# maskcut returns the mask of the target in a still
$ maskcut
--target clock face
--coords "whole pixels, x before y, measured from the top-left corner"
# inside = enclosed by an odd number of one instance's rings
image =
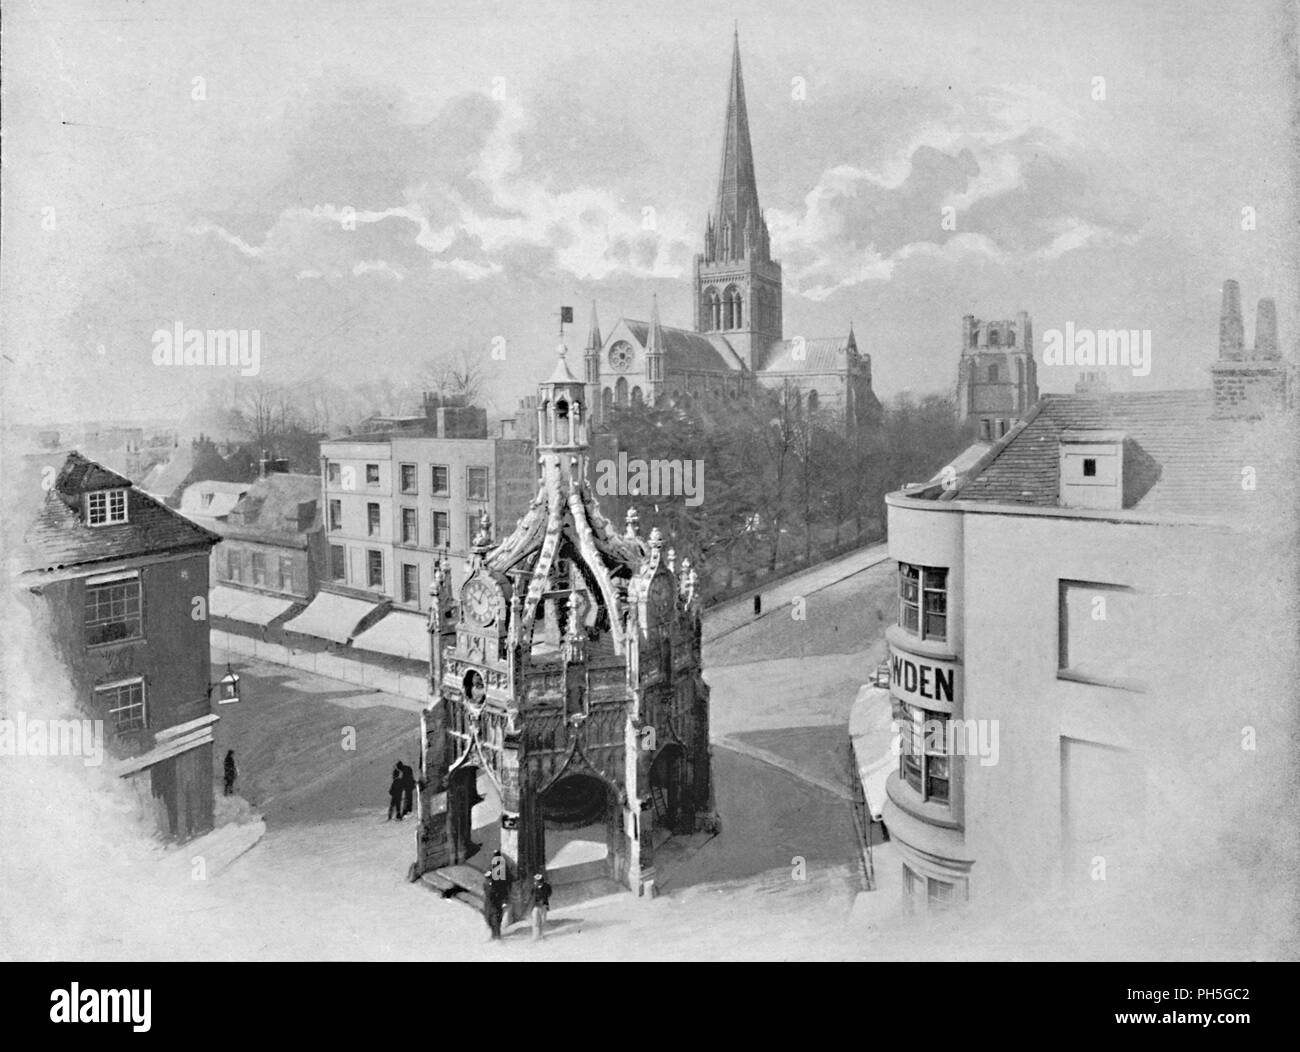
[[[624,341],[620,341],[612,346],[608,355],[609,363],[614,370],[625,371],[631,366],[633,358],[633,351],[631,345]]]
[[[485,627],[492,624],[497,618],[498,597],[495,589],[487,582],[477,578],[467,584],[462,595],[466,617],[475,624]]]
[[[673,606],[672,586],[668,580],[660,578],[652,586],[650,596],[651,605],[659,621],[666,621],[672,612]]]

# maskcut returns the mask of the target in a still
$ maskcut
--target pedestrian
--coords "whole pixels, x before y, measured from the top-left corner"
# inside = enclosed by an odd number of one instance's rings
[[[533,886],[532,927],[534,940],[543,940],[545,936],[545,926],[552,888],[544,873],[539,871],[534,877]]]
[[[402,821],[402,809],[403,783],[400,760],[398,766],[394,768],[389,790],[390,802],[386,821],[391,820],[395,817],[398,821]]]
[[[504,857],[498,849],[490,859],[488,868],[484,875],[483,892],[484,911],[492,940],[500,940],[503,916],[508,892],[508,880]]]
[[[228,750],[224,760],[224,795],[228,796],[232,795],[237,776],[237,771],[234,757],[233,750]]]
[[[398,765],[401,771],[402,797],[402,816],[410,814],[413,809],[413,799],[416,786],[416,781],[413,768],[399,761]]]

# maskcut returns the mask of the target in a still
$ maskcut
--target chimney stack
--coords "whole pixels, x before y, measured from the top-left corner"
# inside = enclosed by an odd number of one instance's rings
[[[1273,298],[1261,298],[1258,303],[1256,324],[1254,357],[1261,359],[1276,359],[1280,357],[1278,350],[1276,308]]]
[[[1241,312],[1239,287],[1237,281],[1229,279],[1223,284],[1220,329],[1220,359],[1232,361],[1241,360],[1244,356],[1244,330]]]
[[[1260,299],[1258,306],[1254,349],[1248,359],[1245,353],[1238,284],[1230,279],[1224,283],[1220,335],[1220,358],[1211,365],[1214,413],[1217,418],[1254,419],[1291,405],[1291,372],[1278,353],[1275,303],[1269,298]]]

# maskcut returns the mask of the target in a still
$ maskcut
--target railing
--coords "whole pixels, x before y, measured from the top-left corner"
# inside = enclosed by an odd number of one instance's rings
[[[865,789],[860,777],[857,756],[850,736],[847,745],[848,776],[852,799],[852,808],[854,824],[863,871],[865,890],[874,891],[876,887],[871,840],[872,820]]]

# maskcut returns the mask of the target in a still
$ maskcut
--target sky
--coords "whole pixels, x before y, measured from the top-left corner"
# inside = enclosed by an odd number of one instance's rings
[[[1120,390],[1207,387],[1223,280],[1239,280],[1249,343],[1258,298],[1275,297],[1282,350],[1294,360],[1300,323],[1296,237],[1300,119],[1294,5],[1271,0],[777,3],[435,2],[28,2],[4,7],[3,253],[0,257],[0,361],[5,425],[103,418],[185,420],[239,369],[155,364],[156,332],[185,328],[256,331],[259,372],[238,382],[299,385],[324,376],[346,387],[380,376],[409,381],[430,355],[464,350],[480,361],[491,406],[506,412],[551,371],[559,306],[574,305],[578,323],[565,337],[577,359],[593,299],[606,333],[620,316],[647,318],[655,294],[665,324],[691,325],[691,270],[717,180],[733,25],[738,26],[759,193],[784,272],[786,337],[854,334],[871,359],[878,394],[952,392],[964,313],[995,320],[1029,311],[1039,345],[1049,328],[1150,329],[1153,367],[1146,377],[1118,367],[1109,378]],[[1039,366],[1043,390],[1072,390],[1077,369]]]

